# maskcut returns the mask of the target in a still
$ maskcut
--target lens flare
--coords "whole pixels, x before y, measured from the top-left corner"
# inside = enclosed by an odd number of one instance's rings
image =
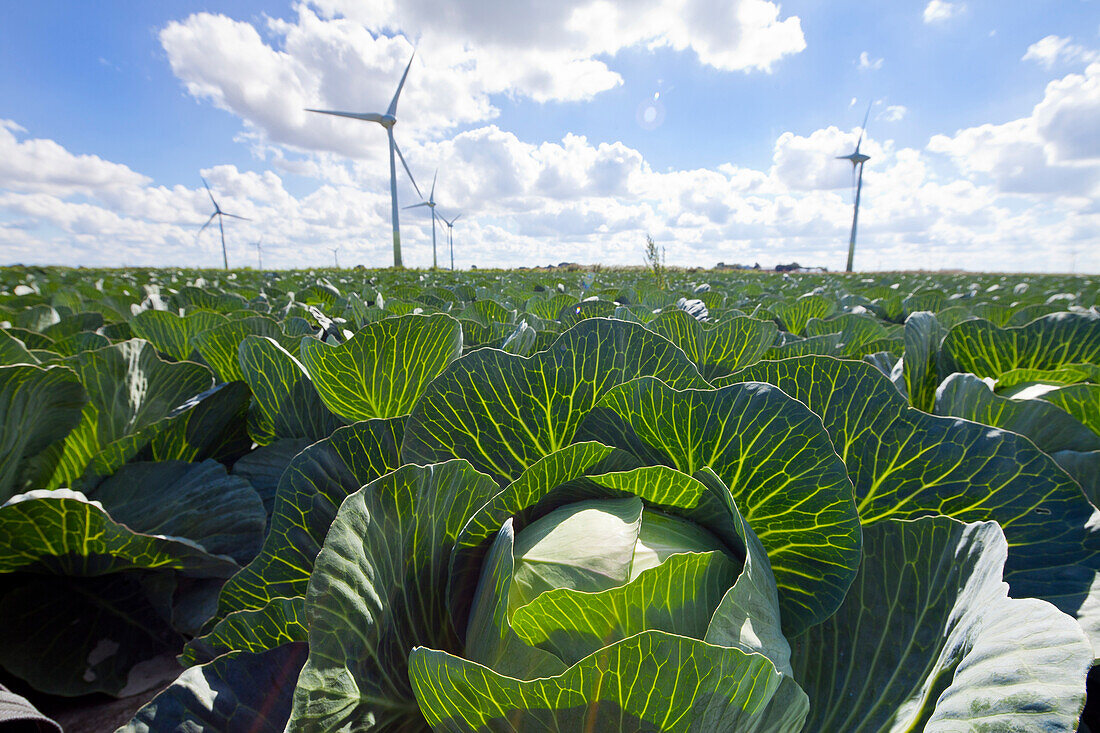
[[[660,92],[655,92],[651,99],[644,100],[638,107],[636,114],[636,119],[639,126],[646,130],[653,130],[660,126],[663,122],[665,117],[665,108],[660,99]]]

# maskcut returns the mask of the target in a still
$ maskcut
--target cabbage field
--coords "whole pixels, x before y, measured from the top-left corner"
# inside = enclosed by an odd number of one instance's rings
[[[846,275],[671,270],[661,284],[643,270],[400,271],[324,270],[291,272],[18,268],[0,269],[0,681],[0,718],[57,719],[70,731],[651,731],[1096,731],[1086,682],[1100,640],[1100,277],[901,273]]]

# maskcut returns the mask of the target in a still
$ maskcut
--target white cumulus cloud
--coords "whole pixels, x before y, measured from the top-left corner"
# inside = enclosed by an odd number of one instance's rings
[[[929,150],[948,154],[964,173],[987,175],[1001,190],[1006,192],[1085,197],[1100,194],[1100,127],[1095,123],[1100,117],[1100,63],[1089,65],[1084,74],[1072,74],[1048,84],[1043,98],[1029,116],[1001,124],[987,124],[958,131],[953,136],[937,135],[930,140]]]
[[[113,189],[142,184],[150,180],[124,165],[107,161],[95,155],[75,155],[51,139],[19,139],[18,135],[27,131],[13,121],[0,119],[0,188],[58,194],[85,193],[102,189]]]
[[[456,128],[490,121],[499,115],[491,96],[502,94],[541,102],[586,100],[623,82],[602,58],[628,47],[666,47],[695,53],[701,63],[726,71],[769,71],[780,59],[806,48],[799,17],[781,17],[778,4],[764,0],[644,0],[626,7],[601,0],[573,0],[549,3],[538,0],[494,0],[482,3],[455,3],[432,0],[366,3],[333,0],[297,3],[293,19],[266,18],[264,28],[222,15],[197,13],[166,25],[158,35],[172,69],[191,95],[239,116],[258,149],[272,143],[313,151],[328,151],[370,160],[382,160],[386,153],[381,129],[359,121],[319,116],[303,111],[312,108],[384,113],[416,42],[418,51],[400,100],[397,131],[398,143],[437,138]]]

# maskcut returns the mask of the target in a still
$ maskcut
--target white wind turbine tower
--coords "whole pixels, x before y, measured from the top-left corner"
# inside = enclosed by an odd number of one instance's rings
[[[252,221],[248,218],[228,213],[221,210],[212,193],[204,177],[202,177],[203,182],[211,201],[215,208],[214,212],[200,229],[196,236],[196,242],[201,234],[214,218],[218,217],[219,228],[221,235],[221,241],[223,256],[223,263],[224,269],[228,270],[227,255],[224,234],[223,218],[227,216],[247,221]]]
[[[254,244],[257,250],[258,260],[258,269],[261,270],[263,269],[262,262],[262,241],[263,237],[261,234],[261,238],[256,242]]]
[[[431,191],[428,199],[417,204],[411,205],[403,208],[409,209],[424,206],[430,207],[432,217],[432,233],[433,255],[433,269],[437,269],[436,229],[435,223],[436,215],[435,209],[436,203],[434,200],[434,190],[438,171],[437,169],[433,179]]]
[[[855,193],[853,217],[846,268],[846,272],[852,272],[855,246],[862,181],[863,165],[871,158],[859,151],[872,104],[869,104],[857,143],[855,151],[847,156],[838,156],[837,159],[849,160],[853,166],[853,177],[856,177],[858,167],[858,180]]]
[[[338,258],[338,253],[339,247],[334,247],[330,249],[334,256],[334,265],[336,269],[339,269]]]
[[[403,156],[394,139],[393,128],[397,121],[396,112],[399,97],[415,55],[415,50],[402,76],[396,91],[385,114],[373,113],[358,113],[327,110],[307,109],[307,111],[380,123],[386,130],[389,143],[390,183],[394,257],[394,267],[399,268],[403,267],[400,243],[398,205],[396,182],[395,153],[400,159],[418,194],[422,196],[411,172]]]
[[[451,220],[448,220],[441,215],[439,215],[441,220],[448,226],[449,244],[450,250],[451,270],[454,271],[453,233],[453,227],[455,222],[461,217],[461,213],[454,216]]]

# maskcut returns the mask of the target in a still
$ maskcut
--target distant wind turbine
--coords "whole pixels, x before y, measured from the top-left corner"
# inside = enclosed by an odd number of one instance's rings
[[[331,250],[334,256],[334,265],[336,269],[339,269],[338,257],[338,253],[339,247],[334,247],[329,249]]]
[[[863,169],[864,163],[871,158],[859,151],[872,104],[869,104],[857,143],[855,151],[847,156],[838,156],[837,159],[849,160],[853,166],[853,177],[855,177],[858,167],[858,180],[855,193],[853,219],[846,268],[846,272],[852,272],[856,238]]]
[[[394,268],[403,268],[400,242],[398,204],[396,181],[395,153],[400,159],[418,194],[422,196],[411,172],[403,156],[394,139],[393,128],[397,121],[396,112],[399,97],[415,55],[415,50],[402,76],[396,91],[385,114],[373,113],[358,113],[313,109],[306,109],[306,111],[350,118],[379,123],[386,129],[389,143],[390,183],[394,257]]]
[[[449,243],[450,249],[451,269],[453,272],[454,268],[453,235],[453,227],[455,222],[461,217],[461,213],[456,215],[449,221],[440,214],[440,218],[448,227]]]
[[[428,199],[417,204],[404,207],[405,209],[418,208],[416,207],[426,206],[430,208],[432,216],[432,233],[433,255],[433,269],[437,269],[436,231],[435,221],[436,217],[434,195],[434,190],[438,171],[437,169],[433,179],[431,191]]]
[[[223,254],[223,263],[224,269],[228,270],[227,254],[224,235],[223,217],[227,216],[247,221],[251,221],[250,219],[222,211],[214,198],[210,189],[204,177],[202,177],[203,182],[211,201],[215,207],[215,211],[201,228],[196,236],[196,242],[201,234],[214,218],[218,217],[219,227],[221,235],[221,242]]]
[[[258,269],[263,270],[262,261],[262,241],[263,237],[261,234],[261,238],[256,242],[254,244],[257,250],[258,258]]]

